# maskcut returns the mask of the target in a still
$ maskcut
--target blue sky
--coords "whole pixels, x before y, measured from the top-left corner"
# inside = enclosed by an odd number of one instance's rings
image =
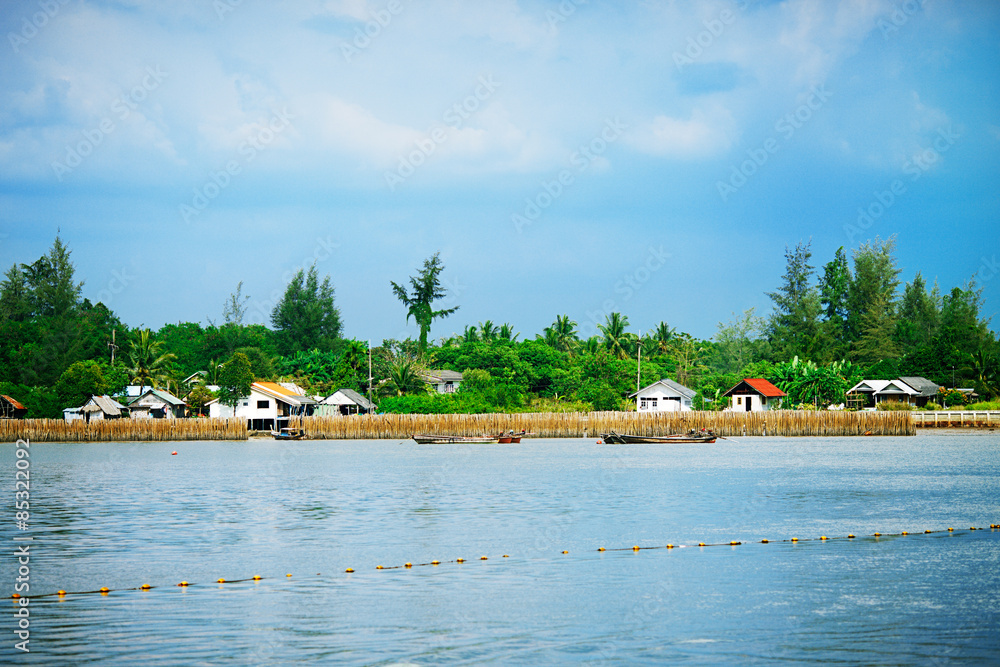
[[[0,49],[0,268],[37,259],[61,229],[89,299],[105,301],[127,324],[158,327],[167,322],[221,320],[223,303],[240,280],[251,297],[248,320],[264,323],[292,273],[313,263],[333,281],[347,336],[375,340],[417,334],[388,283],[405,281],[433,252],[440,251],[455,314],[432,328],[434,339],[489,318],[531,337],[566,312],[586,335],[613,309],[628,315],[632,331],[649,330],[661,321],[705,339],[747,307],[765,315],[784,269],[784,246],[811,239],[816,267],[871,238],[895,236],[903,281],[919,270],[947,290],[978,274],[989,316],[1000,310],[1000,186],[1000,3],[929,0],[612,2],[339,0],[268,3],[252,0],[105,1],[5,2],[0,14],[5,43]]]

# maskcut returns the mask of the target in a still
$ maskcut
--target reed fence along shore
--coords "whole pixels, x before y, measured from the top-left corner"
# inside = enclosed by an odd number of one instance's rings
[[[915,424],[910,412],[904,411],[854,412],[771,411],[767,412],[695,412],[652,413],[629,412],[476,414],[392,414],[294,418],[289,426],[305,429],[308,439],[406,439],[415,433],[470,436],[523,430],[535,438],[598,438],[600,434],[613,432],[648,436],[661,435],[705,428],[721,436],[812,436],[915,435]],[[220,420],[199,418],[174,420],[102,420],[89,423],[54,420],[0,420],[0,442],[28,439],[33,442],[243,440],[253,435],[243,420]]]

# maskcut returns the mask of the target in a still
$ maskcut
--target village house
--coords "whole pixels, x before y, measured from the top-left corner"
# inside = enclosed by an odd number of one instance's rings
[[[732,399],[731,404],[726,411],[740,411],[753,412],[780,409],[783,399],[787,394],[765,379],[759,378],[752,378],[743,380],[722,395]]]
[[[164,390],[150,388],[140,396],[129,400],[128,408],[132,418],[166,418],[175,419],[185,417],[187,406],[185,402]]]
[[[326,398],[317,406],[315,414],[320,415],[346,415],[374,413],[378,407],[362,395],[354,390],[347,388],[341,388]]]
[[[13,398],[7,395],[0,395],[0,419],[23,419],[27,412],[27,408]]]
[[[881,403],[886,401],[903,403],[919,407],[923,407],[938,395],[939,386],[925,378],[917,376],[910,376],[889,380],[863,380],[847,391],[848,403],[851,407],[874,410]]]
[[[637,412],[666,412],[689,411],[693,409],[692,402],[696,392],[672,380],[664,378],[643,388],[628,396],[636,399]]]
[[[452,393],[458,390],[462,380],[462,373],[449,370],[432,370],[424,373],[423,378],[428,384],[432,385],[437,393]]]
[[[75,408],[67,408],[63,410],[64,418],[66,422],[81,420],[88,422],[109,419],[129,418],[128,408],[105,394],[104,396],[94,396],[82,406]]]
[[[217,398],[207,404],[210,418],[242,418],[247,420],[248,430],[279,430],[288,426],[291,416],[311,416],[317,403],[315,399],[305,395],[305,391],[292,383],[254,382],[251,386],[250,395],[239,400],[234,411],[232,407],[221,403]]]

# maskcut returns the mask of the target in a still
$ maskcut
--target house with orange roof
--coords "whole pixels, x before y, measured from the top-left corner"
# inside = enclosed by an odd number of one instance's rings
[[[722,395],[732,399],[728,411],[744,411],[748,412],[763,411],[774,409],[780,409],[782,400],[787,394],[765,379],[759,378],[752,378],[742,380]]]
[[[306,395],[303,389],[292,383],[282,383],[258,381],[251,384],[250,395],[239,400],[235,408],[222,404],[218,398],[206,404],[211,418],[242,418],[247,420],[248,429],[256,431],[279,430],[288,426],[290,418],[294,416],[311,416],[317,403],[315,399]]]

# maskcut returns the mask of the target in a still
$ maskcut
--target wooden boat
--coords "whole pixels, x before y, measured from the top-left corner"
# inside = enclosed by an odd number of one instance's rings
[[[505,434],[499,436],[498,442],[502,444],[513,443],[520,443],[522,437],[527,434],[523,428],[520,433],[516,433],[512,430]]]
[[[501,436],[492,436],[488,435],[478,436],[456,436],[444,435],[422,434],[415,434],[410,437],[418,444],[479,444],[498,443]]]
[[[677,444],[696,443],[714,443],[718,436],[711,431],[703,429],[699,431],[692,429],[686,433],[672,434],[664,436],[641,436],[613,433],[601,434],[602,441],[607,444],[628,444],[651,443]]]
[[[270,433],[276,440],[296,440],[303,439],[305,435],[304,429],[287,428],[287,427],[276,432],[272,430]]]

